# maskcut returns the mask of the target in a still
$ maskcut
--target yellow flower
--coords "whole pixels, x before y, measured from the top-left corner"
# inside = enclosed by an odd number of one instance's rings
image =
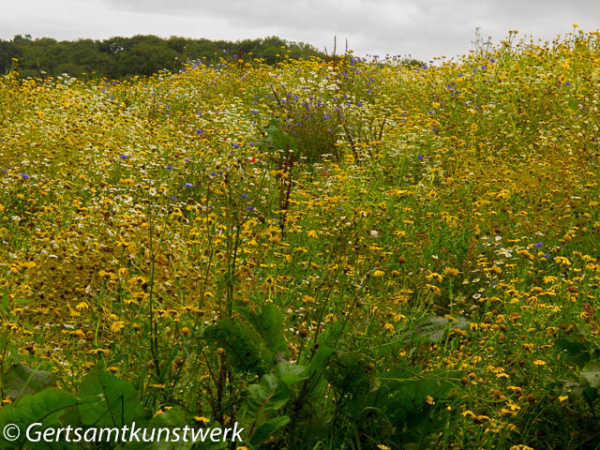
[[[194,419],[195,421],[202,422],[205,424],[209,423],[210,421],[210,419],[203,416],[195,416]]]
[[[446,267],[443,271],[445,275],[450,276],[456,276],[459,274],[459,270],[455,268],[450,267]]]
[[[534,365],[542,367],[541,366],[547,365],[545,364],[547,363],[541,360],[535,360],[533,363]]]
[[[115,321],[111,326],[111,331],[116,332],[120,332],[124,327],[125,329],[125,322],[123,321]]]
[[[556,263],[567,267],[571,266],[571,263],[569,259],[565,257],[559,256],[558,255],[555,259]]]
[[[441,294],[441,289],[436,286],[428,284],[426,284],[427,289],[431,292],[436,296],[442,295]]]
[[[377,447],[378,449],[383,450],[390,450],[390,447],[383,444],[379,444]]]
[[[435,272],[432,272],[429,276],[429,278],[430,280],[439,282],[443,281],[443,276]]]
[[[384,330],[390,332],[392,335],[395,331],[395,329],[393,325],[389,323],[386,323],[384,326]]]
[[[81,311],[85,310],[89,310],[89,305],[85,302],[79,302],[75,307],[76,310]]]
[[[567,400],[568,398],[568,396],[566,395],[562,395],[564,396],[559,396],[558,399],[560,402],[563,402]]]

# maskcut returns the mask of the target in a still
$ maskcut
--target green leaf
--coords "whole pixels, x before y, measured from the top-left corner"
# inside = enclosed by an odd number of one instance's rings
[[[252,323],[256,329],[264,339],[268,347],[274,355],[278,355],[287,358],[289,357],[289,350],[283,333],[284,327],[284,318],[282,313],[277,306],[272,303],[267,303],[262,307],[259,315],[252,315]]]
[[[586,401],[591,408],[593,408],[595,403],[598,398],[598,390],[595,388],[588,386],[583,389],[583,396]]]
[[[582,368],[591,358],[590,349],[586,343],[579,341],[575,341],[564,338],[556,340],[555,344],[558,349],[562,350],[563,354],[565,360]]]
[[[280,378],[288,387],[296,383],[304,380],[308,378],[307,367],[305,366],[287,362],[283,362],[278,364],[277,365],[275,371],[276,376]]]
[[[100,369],[95,369],[84,379],[80,389],[80,396],[82,400],[95,399],[100,401],[80,405],[79,411],[83,425],[92,425],[98,427],[120,427],[131,423],[143,417],[144,411],[137,398],[137,392],[133,385],[127,381],[121,380],[110,374]]]
[[[463,317],[454,317],[452,321],[444,317],[430,317],[420,324],[413,335],[413,342],[431,342],[436,343],[442,341],[449,330],[458,329],[468,329],[470,326],[470,321]]]
[[[585,364],[580,374],[589,384],[592,387],[596,389],[600,387],[600,360],[592,360]]]
[[[277,431],[285,427],[291,421],[290,417],[286,416],[281,416],[268,420],[259,426],[257,428],[253,434],[250,439],[250,443],[253,447],[257,447],[262,444],[272,436],[276,434]]]
[[[320,346],[311,360],[309,366],[309,371],[311,378],[315,373],[323,371],[327,366],[332,355],[336,352],[335,349],[327,346]]]
[[[287,135],[280,127],[276,119],[272,119],[269,123],[266,129],[266,136],[262,144],[262,148],[269,148],[276,151],[279,150],[286,150],[288,147],[293,150],[297,150],[297,145],[295,139],[291,136]]]
[[[264,375],[259,384],[255,384],[248,386],[247,390],[246,405],[246,416],[251,419],[257,418],[260,413],[264,411],[274,411],[280,409],[288,402],[290,393],[288,387],[279,378],[274,375]]]
[[[213,326],[209,327],[205,330],[204,339],[212,346],[223,348],[228,358],[227,360],[233,367],[236,371],[256,374],[261,375],[265,373],[268,366],[273,359],[273,354],[267,347],[265,342],[259,334],[245,323],[228,319],[223,319]]]
[[[16,443],[24,444],[25,431],[30,426],[37,423],[41,423],[41,426],[35,426],[32,430],[33,433],[42,432],[48,428],[62,427],[63,423],[62,419],[68,409],[79,405],[79,399],[74,395],[61,389],[55,388],[47,388],[40,392],[33,395],[28,395],[22,398],[16,406],[7,406],[0,409],[0,430],[4,430],[5,426],[9,424],[13,424],[18,426],[21,432],[21,440],[9,444],[8,448],[20,447]],[[35,449],[39,448],[48,449],[47,444],[43,442],[27,442],[27,448]],[[4,444],[6,442],[0,432],[0,443]],[[64,445],[57,443],[54,448],[64,448]],[[0,447],[5,448],[3,444]]]
[[[56,376],[54,373],[40,370],[33,370],[21,363],[12,365],[8,371],[1,376],[2,387],[5,395],[9,395],[12,399],[17,399],[25,395],[36,393],[56,384]]]
[[[144,428],[149,430],[154,429],[167,428],[171,429],[176,428],[183,429],[187,424],[187,414],[181,407],[175,406],[152,418],[147,425],[141,425],[136,422],[136,428]],[[151,442],[130,442],[123,446],[123,449],[130,450],[189,450],[195,445],[188,432],[188,442],[183,441],[183,432],[179,431],[180,440],[176,442],[157,441]],[[151,431],[146,432],[151,434]]]

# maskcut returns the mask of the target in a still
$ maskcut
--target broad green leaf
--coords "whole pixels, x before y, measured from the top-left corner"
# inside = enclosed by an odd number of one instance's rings
[[[292,420],[287,416],[281,416],[266,421],[259,426],[257,428],[250,438],[250,443],[253,447],[257,447],[262,444],[272,436],[276,434],[279,430],[285,427]]]
[[[436,343],[441,341],[445,336],[448,330],[457,329],[469,329],[470,323],[466,318],[458,316],[451,321],[444,317],[430,317],[419,325],[413,335],[413,342],[425,341],[426,342],[432,342]]]
[[[305,366],[287,362],[283,362],[276,365],[275,375],[280,378],[287,386],[291,386],[291,385],[304,380],[308,378],[307,371],[307,367]]]
[[[266,303],[261,309],[260,314],[252,316],[254,327],[261,335],[265,341],[267,346],[276,357],[278,355],[287,358],[289,357],[289,350],[283,333],[284,325],[284,318],[282,313],[277,306],[272,303]]]
[[[274,411],[280,409],[288,402],[290,393],[288,387],[279,378],[274,375],[264,375],[259,384],[255,384],[248,386],[247,390],[246,405],[246,416],[251,419],[255,419],[262,411]]]
[[[137,392],[133,385],[127,381],[121,380],[110,374],[100,369],[95,369],[84,379],[80,389],[81,400],[97,399],[101,401],[81,404],[79,410],[83,425],[92,425],[98,427],[120,427],[133,422],[143,417],[144,411],[137,398]]]
[[[148,423],[136,423],[136,428],[149,430],[153,429],[168,428],[172,430],[176,428],[180,430],[176,431],[180,438],[177,443],[173,433],[171,439],[172,442],[161,441],[147,442],[132,442],[125,444],[122,448],[128,450],[190,450],[194,445],[190,435],[187,436],[188,442],[184,442],[182,429],[187,425],[187,414],[181,407],[177,406],[167,410],[151,419]],[[151,433],[151,430],[145,433]]]
[[[35,394],[24,396],[16,406],[6,406],[0,409],[0,430],[4,430],[8,424],[13,424],[19,427],[21,436],[20,440],[11,444],[7,444],[0,432],[0,447],[5,448],[13,448],[18,447],[17,443],[23,444],[26,430],[32,425],[38,423],[42,424],[34,427],[31,431],[33,433],[42,432],[46,429],[60,427],[64,425],[61,419],[69,408],[76,407],[79,403],[79,399],[74,395],[61,389],[55,388],[49,388]],[[40,448],[47,449],[48,447],[45,442],[27,442],[27,448],[36,449]],[[56,443],[52,448],[66,448],[66,443]]]
[[[266,136],[262,144],[262,148],[269,148],[276,151],[279,150],[286,150],[288,147],[293,150],[297,150],[297,145],[295,139],[291,136],[287,135],[280,127],[278,123],[274,118],[269,123],[266,129]]]
[[[223,319],[216,324],[207,328],[205,331],[204,338],[211,346],[224,348],[228,363],[232,365],[234,370],[261,375],[267,371],[265,366],[270,366],[273,356],[272,352],[268,349],[262,337],[253,329],[245,323],[228,319]]]
[[[46,388],[56,385],[56,376],[54,373],[40,370],[33,370],[21,363],[12,365],[8,371],[2,375],[1,380],[4,393],[14,399],[17,399],[25,395],[36,393],[41,391]]]
[[[330,359],[335,352],[335,349],[327,346],[320,346],[311,360],[309,366],[309,371],[311,376],[314,376],[315,373],[322,371],[326,368],[328,364]]]
[[[591,387],[596,388],[600,388],[600,360],[592,360],[585,364],[581,372],[581,376],[588,382]]]
[[[558,349],[562,350],[564,359],[569,362],[578,366],[579,367],[583,367],[591,359],[590,348],[584,342],[571,340],[564,338],[556,340],[555,344]]]

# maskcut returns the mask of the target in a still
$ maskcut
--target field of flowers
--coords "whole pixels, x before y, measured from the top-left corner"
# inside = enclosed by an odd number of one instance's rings
[[[155,444],[150,448],[343,449],[489,448],[594,449],[600,441],[599,415],[600,171],[600,35],[575,31],[550,43],[518,42],[516,31],[495,47],[475,50],[461,60],[411,68],[395,59],[368,61],[348,55],[326,61],[282,59],[275,67],[253,60],[210,66],[192,60],[179,73],[130,80],[20,79],[15,71],[0,78],[0,352],[2,364],[0,424],[43,418],[44,426],[144,423],[224,428],[236,422],[244,429],[242,442]],[[24,448],[49,448],[45,444],[28,444]],[[84,448],[67,443],[52,448]]]

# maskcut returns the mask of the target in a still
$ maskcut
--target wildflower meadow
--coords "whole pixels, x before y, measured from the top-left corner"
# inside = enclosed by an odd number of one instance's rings
[[[116,81],[99,77],[20,77],[18,61],[0,80],[0,427],[2,448],[61,449],[81,448],[283,450],[512,449],[594,449],[600,444],[599,242],[600,234],[600,34],[574,31],[548,43],[519,39],[516,30],[496,45],[477,48],[460,59],[441,59],[427,65],[404,64],[402,58],[358,58],[351,53],[325,58],[291,59],[283,50],[275,66],[250,57],[219,62],[187,61],[180,70]],[[236,424],[242,440],[197,439],[184,442],[26,442],[23,432],[34,421],[51,435],[57,427],[185,427],[222,433]],[[15,424],[22,433],[18,440],[7,434],[6,424]]]

